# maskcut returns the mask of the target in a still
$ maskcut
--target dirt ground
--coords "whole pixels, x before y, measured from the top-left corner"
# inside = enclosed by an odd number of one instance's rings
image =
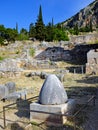
[[[69,98],[71,97],[75,99],[76,99],[77,103],[81,104],[85,104],[91,95],[95,94],[96,88],[98,88],[98,76],[87,75],[83,74],[75,74],[69,73],[65,75],[65,80],[62,82],[64,86],[66,91],[67,91]],[[11,81],[15,82],[17,90],[21,90],[25,89],[34,90],[31,93],[27,94],[27,98],[30,98],[35,96],[38,95],[42,85],[45,80],[38,77],[25,77],[25,75],[20,76],[22,77],[14,77],[0,78],[0,84],[4,84],[10,81]],[[17,104],[13,107],[17,107],[18,108],[13,110],[11,109],[7,110],[6,113],[6,124],[18,122],[20,122],[20,124],[21,128],[28,125],[29,121],[29,112],[22,111],[19,109],[21,106],[25,108],[25,107],[29,109],[29,106],[32,101],[30,100],[29,102],[25,101],[25,103],[23,100],[22,104],[15,103]],[[91,123],[96,122],[95,124],[98,124],[97,116],[98,114],[98,104],[97,99],[98,101],[98,95],[97,97],[96,104],[96,108],[94,108],[91,110],[90,110],[88,122],[88,125],[93,126],[93,129],[89,129],[90,127],[86,125],[84,126],[82,124],[82,126],[81,130],[98,130],[95,128],[98,128],[96,125],[91,125],[90,121],[91,121],[93,117],[93,120],[95,120]],[[0,130],[2,130],[4,126],[3,115],[2,111],[4,106],[11,103],[16,102],[14,101],[8,101],[4,102],[0,101]],[[8,128],[12,130],[14,130],[15,129],[11,129],[11,127]],[[92,112],[93,110],[94,112],[93,114]],[[22,121],[24,122],[26,123],[22,123]],[[83,128],[84,127],[85,127],[88,129]],[[17,130],[16,128],[15,130]],[[21,130],[23,130],[22,128]],[[42,130],[41,128],[40,130]],[[71,96],[72,95],[74,96]],[[91,116],[90,114],[91,113]]]

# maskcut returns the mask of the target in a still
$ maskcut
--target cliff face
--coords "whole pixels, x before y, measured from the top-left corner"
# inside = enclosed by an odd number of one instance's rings
[[[95,0],[94,2],[89,5],[85,8],[83,9],[75,15],[66,21],[62,22],[62,25],[65,27],[69,26],[67,27],[72,27],[76,25],[77,23],[79,27],[84,27],[89,24],[92,23],[93,27],[97,27],[98,25],[98,0]]]

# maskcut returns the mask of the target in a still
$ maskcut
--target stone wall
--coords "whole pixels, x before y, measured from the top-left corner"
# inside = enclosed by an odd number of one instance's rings
[[[71,36],[70,38],[70,42],[77,44],[84,43],[92,43],[90,42],[95,43],[97,40],[98,42],[98,33],[92,33],[94,34],[90,34],[78,36]]]
[[[98,49],[98,44],[81,44],[77,45],[73,48],[68,50],[67,48],[67,50],[62,47],[49,47],[44,50],[38,54],[35,58],[37,60],[41,60],[41,62],[45,60],[52,61],[64,61],[76,64],[83,64],[83,65],[87,63],[87,54],[90,50],[97,49]]]
[[[60,47],[49,47],[43,51],[38,55],[34,58],[40,60],[44,60],[48,59],[52,61],[56,61],[65,60],[71,60],[71,58],[70,51],[68,50],[64,50],[64,48]]]
[[[90,50],[87,54],[87,58],[86,69],[86,73],[98,74],[98,49],[94,49],[96,50]]]
[[[10,59],[6,59],[0,62],[0,77],[8,77],[19,76],[21,74],[22,70],[21,66],[22,62],[20,59],[12,59],[8,58]]]
[[[91,50],[98,49],[98,44],[78,44],[80,45],[76,45],[71,51],[72,59],[76,62],[74,63],[82,64],[86,64],[87,62],[87,53]]]

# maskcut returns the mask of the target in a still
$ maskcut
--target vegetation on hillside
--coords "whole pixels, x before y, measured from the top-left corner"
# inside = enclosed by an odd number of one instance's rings
[[[79,27],[77,21],[75,25],[73,25],[75,26],[71,28],[69,27],[66,28],[62,25],[64,24],[59,24],[59,23],[55,25],[53,24],[53,20],[46,25],[45,25],[43,20],[42,9],[41,5],[40,4],[39,11],[39,12],[36,22],[34,23],[31,22],[29,26],[29,30],[25,29],[26,28],[21,28],[20,33],[18,30],[18,23],[16,23],[16,28],[10,29],[12,28],[5,28],[4,25],[0,25],[0,45],[10,44],[8,43],[13,42],[16,40],[27,40],[29,39],[42,41],[44,40],[49,42],[50,41],[68,41],[69,39],[68,34],[71,34],[78,35],[85,32],[92,32],[93,30],[92,21],[91,21],[83,27]]]
[[[47,26],[46,24],[45,26],[43,19],[42,12],[42,8],[40,5],[38,17],[35,24],[34,23],[30,23],[29,27],[29,31],[26,30],[28,29],[23,28],[19,31],[21,32],[18,32],[18,23],[16,23],[16,28],[13,29],[9,28],[5,28],[5,26],[4,25],[0,25],[0,45],[10,44],[8,43],[13,42],[16,40],[28,40],[29,38],[34,40],[35,39],[39,40],[40,41],[44,41],[42,40],[48,41],[52,41],[56,40],[59,41],[64,40],[62,41],[67,40],[69,40],[68,36],[66,32],[67,31],[63,29],[59,24],[57,25],[53,25],[53,18],[51,23],[50,21]]]
[[[86,7],[82,9],[77,13],[76,14],[65,21],[61,23],[61,25],[68,29],[71,33],[72,34],[78,35],[79,34],[84,34],[84,32],[89,32],[98,31],[98,14],[97,16],[98,12],[98,1],[96,0],[94,1]]]
[[[49,41],[55,41],[53,40],[59,41],[64,40],[62,41],[69,40],[68,36],[66,32],[66,30],[65,30],[61,27],[62,26],[58,24],[56,25],[53,24],[53,18],[51,23],[50,21],[46,27],[43,21],[42,10],[41,5],[39,9],[39,14],[37,20],[35,24],[31,23],[29,29],[29,37],[39,39],[37,40],[44,41],[42,40]]]
[[[87,24],[83,27],[79,28],[78,24],[76,24],[73,28],[69,28],[68,30],[70,33],[71,34],[78,35],[85,32],[93,32],[94,30],[92,26],[92,22],[89,23],[91,24]]]

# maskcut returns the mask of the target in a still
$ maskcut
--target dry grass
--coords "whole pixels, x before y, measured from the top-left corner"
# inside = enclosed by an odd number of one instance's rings
[[[4,84],[10,81],[15,82],[16,86],[17,91],[18,90],[27,89],[33,88],[33,92],[34,90],[33,94],[35,95],[39,95],[38,94],[42,85],[44,81],[45,80],[43,80],[38,77],[33,78],[31,77],[27,78],[29,77],[25,77],[25,75],[23,75],[19,77],[14,77],[0,78],[0,84]]]
[[[96,91],[92,91],[91,87],[92,88],[94,88],[98,86],[98,81],[96,78],[96,84],[95,82],[95,78],[97,77],[93,76],[93,77],[85,75],[86,74],[79,74],[67,73],[69,74],[65,74],[64,80],[63,84],[69,95],[70,94],[74,94],[72,93],[79,95],[87,94],[87,92],[91,93]],[[36,69],[32,70],[27,70],[19,77],[7,77],[1,78],[0,76],[0,84],[4,84],[10,81],[11,81],[15,82],[17,90],[28,89],[34,88],[33,89],[33,93],[28,95],[27,98],[32,97],[36,95],[39,95],[39,92],[41,88],[44,81],[38,77],[37,76],[32,78],[33,77],[27,77],[26,78],[25,73],[40,71],[40,72],[42,71],[50,73],[52,73],[56,70],[52,69]],[[17,46],[17,48],[14,48],[13,51],[7,50],[5,49],[4,51],[2,48],[2,52],[0,49],[0,57],[6,58],[8,57],[12,58],[19,57],[19,54],[22,52],[23,48],[24,45],[28,45],[28,41],[23,41],[23,43],[21,43],[21,46]],[[67,67],[71,67],[72,65],[68,63],[62,62],[56,62],[56,63],[59,69],[60,68],[67,69]],[[14,112],[11,110],[6,113],[7,114],[6,116],[10,115],[9,119],[10,118],[12,113],[12,119],[15,118],[16,120],[16,116],[13,114],[17,111],[14,110]],[[12,103],[8,101],[4,102],[1,102],[0,100],[0,111],[2,111],[2,107],[10,103]],[[33,129],[40,129],[36,126],[33,126]],[[37,45],[40,43],[38,42],[35,44]],[[2,125],[1,123],[1,119],[0,121],[0,125]],[[56,129],[54,128],[50,128],[51,129]],[[29,44],[33,44],[31,43],[33,42],[29,43]],[[49,128],[48,127],[47,130],[49,130]],[[68,127],[66,128],[69,130]],[[68,124],[69,126],[71,125],[69,124]],[[61,128],[56,128],[59,129]],[[61,129],[63,129],[62,127]]]
[[[96,87],[97,84],[93,83],[91,85],[91,83],[89,80],[88,83],[84,81],[86,81],[87,81],[89,77],[86,79],[85,76],[86,78],[86,74],[76,74],[70,73],[64,76],[66,77],[64,77],[65,81],[63,83],[65,87],[80,87],[78,86],[83,87],[87,87],[91,86],[92,87]],[[84,79],[85,79],[86,80],[84,80]]]
[[[68,93],[69,95],[69,93],[74,94],[72,93],[79,95],[87,94],[87,92],[93,92],[91,88],[95,88],[98,84],[97,80],[96,79],[96,83],[92,81],[94,80],[96,76],[93,76],[93,77],[82,74],[77,74],[67,73],[69,74],[65,74],[64,80],[65,78],[64,82],[62,82],[64,86]],[[34,95],[39,95],[39,92],[41,88],[44,81],[45,80],[39,79],[41,78],[37,76],[33,78],[31,77],[26,77],[25,74],[23,74],[19,77],[14,77],[0,78],[0,84],[4,84],[10,81],[12,81],[16,83],[16,88],[19,89],[26,89],[24,88],[28,89],[33,88],[33,94],[28,95],[28,99],[30,97],[36,96]],[[0,102],[0,110],[2,110],[2,107],[7,104],[12,103],[7,101],[8,102],[3,103],[5,102]],[[35,129],[39,129],[41,130],[43,129],[33,125],[32,127]],[[70,126],[70,123],[66,124],[69,126],[66,127],[70,129],[68,130],[72,130],[73,129],[69,128],[73,126]],[[14,113],[12,114],[16,113],[11,110],[7,113],[9,114],[10,113]],[[51,70],[46,70],[49,72],[51,72]],[[46,130],[50,130],[51,129],[50,128],[46,128],[48,129]],[[35,70],[38,71],[44,71],[42,70]],[[14,119],[15,117],[16,119],[16,117],[12,115]],[[27,73],[28,73],[28,71],[24,72]],[[51,128],[52,129],[56,129],[55,128]],[[31,72],[34,71],[33,69]],[[57,129],[59,130],[58,127]],[[53,74],[53,71],[52,72]]]
[[[60,68],[64,68],[72,66],[72,65],[68,63],[63,61],[58,61],[60,62],[56,62],[56,63],[59,69]]]
[[[4,84],[10,81],[15,82],[17,90],[18,89],[28,89],[33,88],[34,92],[34,95],[38,94],[41,88],[44,81],[44,80],[37,76],[35,77],[26,77],[25,74],[23,74],[19,77],[10,77],[0,78],[0,84]],[[86,75],[79,74],[75,74],[69,73],[67,74],[65,74],[64,78],[64,82],[62,82],[66,90],[66,88],[81,88],[94,87],[98,86],[98,83],[93,82],[93,80],[96,78],[92,77],[88,78],[85,80]],[[48,73],[51,73],[49,72],[53,73],[53,71],[49,70],[51,71],[47,70]],[[42,71],[40,70],[35,70],[38,71]],[[31,69],[30,71],[32,72]],[[44,71],[46,71],[45,69]]]

